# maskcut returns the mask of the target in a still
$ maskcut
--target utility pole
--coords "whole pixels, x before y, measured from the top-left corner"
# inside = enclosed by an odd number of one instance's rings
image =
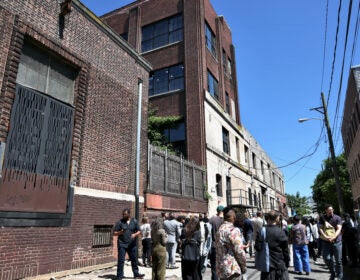
[[[327,111],[327,107],[323,91],[321,94],[323,108],[323,112],[322,112],[318,110],[320,108],[316,108],[314,109],[323,114],[324,114],[324,120],[327,131],[330,151],[333,168],[333,172],[335,180],[336,186],[337,197],[339,206],[340,213],[338,214],[342,214],[344,210],[344,207],[343,192],[339,177],[338,164],[337,166],[336,160],[333,142],[332,135],[329,123]]]

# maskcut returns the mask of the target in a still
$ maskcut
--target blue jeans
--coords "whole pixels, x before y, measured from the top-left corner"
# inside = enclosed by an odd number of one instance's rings
[[[309,255],[308,248],[306,244],[302,245],[299,245],[293,244],[293,254],[294,270],[296,271],[303,272],[301,271],[309,272],[311,271],[309,261]]]
[[[170,266],[175,266],[176,262],[175,256],[177,247],[177,243],[175,242],[168,242],[166,243],[167,257],[167,265]]]
[[[129,259],[130,257],[132,269],[134,276],[137,276],[139,273],[139,271],[136,258],[136,252],[137,248],[136,246],[132,246],[127,248],[122,247],[118,247],[118,255],[117,274],[117,278],[118,278],[122,279],[124,276],[124,270],[125,254],[128,253]]]
[[[323,258],[330,271],[332,277],[337,276],[338,278],[343,279],[343,275],[342,256],[342,243],[341,241],[332,243],[322,240],[322,250]],[[333,256],[335,259],[335,268],[334,265]]]

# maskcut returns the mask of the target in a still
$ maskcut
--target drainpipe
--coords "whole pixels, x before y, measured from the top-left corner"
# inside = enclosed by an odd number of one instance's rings
[[[140,174],[140,168],[141,140],[141,126],[142,104],[142,93],[143,81],[139,79],[138,84],[138,110],[137,123],[136,154],[136,168],[135,189],[135,219],[139,221],[139,204]]]

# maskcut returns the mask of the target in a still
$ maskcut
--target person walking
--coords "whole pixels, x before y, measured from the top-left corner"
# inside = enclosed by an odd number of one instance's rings
[[[263,212],[259,210],[256,214],[256,217],[251,220],[253,229],[253,233],[252,240],[256,240],[256,236],[257,234],[265,224],[265,221],[263,217]]]
[[[331,275],[330,279],[333,280],[336,276],[339,280],[343,280],[342,251],[342,241],[341,237],[342,223],[341,218],[337,215],[335,215],[332,205],[329,204],[325,206],[325,215],[322,216],[319,221],[319,229],[320,237],[322,240],[322,250],[323,258],[327,266],[330,271]],[[335,268],[334,265],[333,258],[335,258]]]
[[[252,223],[250,219],[249,220],[249,215],[246,211],[244,214],[243,227],[243,232],[245,241],[248,246],[249,252],[249,257],[251,258],[253,255],[252,243],[253,229]],[[245,252],[247,252],[247,251],[245,248]]]
[[[311,268],[310,270],[309,256],[308,247],[307,246],[308,240],[306,236],[306,229],[304,225],[300,223],[300,216],[296,214],[293,218],[293,225],[291,231],[291,238],[293,246],[293,255],[294,269],[297,273],[301,275],[303,271],[308,275],[310,274]]]
[[[155,221],[152,223],[151,228],[152,250],[152,280],[165,280],[167,255],[166,251],[167,235],[164,229],[164,219],[161,217],[157,217]]]
[[[148,221],[148,217],[143,217],[142,221],[142,225],[140,227],[142,238],[142,254],[143,264],[145,267],[149,266],[150,268],[151,264],[151,227]]]
[[[116,223],[114,231],[114,236],[118,236],[117,246],[118,244],[118,255],[117,272],[117,276],[116,280],[122,280],[124,277],[124,270],[125,254],[127,253],[130,259],[133,273],[135,279],[142,279],[145,275],[139,273],[136,256],[137,250],[137,246],[136,237],[141,233],[139,225],[136,219],[130,217],[130,209],[127,208],[123,210],[123,218]]]
[[[212,242],[210,254],[209,256],[211,268],[211,280],[218,280],[217,274],[216,271],[216,258],[217,252],[216,254],[215,236],[223,222],[223,211],[224,207],[221,205],[219,205],[216,210],[217,212],[218,213],[210,218],[210,223],[212,227],[211,232],[212,238]]]
[[[182,232],[180,237],[182,241],[182,263],[181,261],[182,279],[185,280],[198,280],[202,279],[200,268],[199,269],[200,263],[200,246],[201,242],[200,223],[198,217],[193,216],[186,225]]]
[[[210,224],[208,219],[204,218],[202,214],[199,215],[200,227],[201,238],[200,251],[200,263],[199,267],[200,271],[201,279],[206,270],[207,262],[207,258],[209,253],[211,249],[212,238],[211,235],[211,224]]]
[[[246,257],[245,252],[243,247],[242,236],[239,228],[235,227],[234,224],[236,217],[235,211],[231,207],[227,207],[223,209],[224,217],[224,223],[220,227],[216,234],[215,240],[216,244],[216,269],[219,280],[228,280],[232,279],[240,280],[242,276],[246,273]]]
[[[261,271],[261,280],[289,280],[288,270],[289,262],[290,258],[288,248],[288,238],[285,232],[277,223],[279,218],[277,213],[272,209],[267,215],[267,223],[258,234],[260,234],[255,242],[262,242],[262,245],[255,244],[255,248],[261,249],[255,252],[255,267]]]
[[[309,246],[309,251],[310,255],[313,259],[315,264],[319,264],[319,262],[317,260],[318,256],[318,252],[315,252],[315,249],[318,248],[318,241],[319,237],[318,228],[317,224],[314,218],[312,218],[309,220],[310,232],[312,239],[310,239]]]
[[[166,247],[167,251],[167,267],[171,269],[176,269],[176,261],[175,257],[177,246],[179,235],[179,223],[177,222],[173,213],[169,213],[169,219],[164,221],[164,228],[168,236]]]

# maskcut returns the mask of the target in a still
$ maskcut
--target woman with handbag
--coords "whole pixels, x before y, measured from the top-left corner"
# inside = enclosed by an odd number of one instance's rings
[[[200,224],[198,217],[191,217],[191,218],[182,231],[180,238],[182,241],[182,261],[181,265],[182,273],[182,280],[201,280],[202,278],[199,267],[200,263],[200,245],[201,241]]]

